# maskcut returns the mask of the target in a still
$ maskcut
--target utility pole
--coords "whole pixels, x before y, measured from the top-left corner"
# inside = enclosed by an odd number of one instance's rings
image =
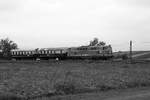
[[[130,60],[132,60],[132,41],[130,41]]]

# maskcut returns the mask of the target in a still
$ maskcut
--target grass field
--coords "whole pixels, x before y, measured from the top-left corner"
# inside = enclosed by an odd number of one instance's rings
[[[1,62],[0,65],[0,98],[2,94],[8,94],[15,95],[19,97],[29,97],[33,98],[39,96],[44,96],[57,95],[76,94],[88,92],[92,92],[103,91],[118,89],[130,88],[145,87],[149,87],[150,85],[150,63],[136,63],[132,64],[124,62],[119,62],[91,61],[73,61],[69,60],[71,61],[60,61],[56,62],[52,61],[42,62],[15,62],[7,63]]]

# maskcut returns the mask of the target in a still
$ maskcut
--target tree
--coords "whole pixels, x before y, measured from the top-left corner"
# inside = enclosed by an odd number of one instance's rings
[[[89,42],[91,43],[88,45],[93,46],[97,45],[99,40],[97,39],[99,38],[95,38],[91,41]]]
[[[97,38],[95,38],[91,41],[90,42],[89,46],[105,46],[107,44],[105,42],[97,40],[99,39]]]
[[[96,45],[101,46],[105,46],[107,44],[105,42],[101,41]]]
[[[17,44],[10,40],[8,39],[10,38],[4,38],[6,39],[1,39],[0,42],[0,48],[2,51],[3,56],[6,57],[10,57],[11,55],[11,50],[16,49],[17,49],[18,45],[17,47]]]

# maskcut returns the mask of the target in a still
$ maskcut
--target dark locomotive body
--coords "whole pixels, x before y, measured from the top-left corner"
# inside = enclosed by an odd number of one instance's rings
[[[112,49],[110,45],[108,46],[83,46],[75,48],[69,48],[68,51],[68,57],[72,59],[107,59],[112,58]]]
[[[56,48],[58,49],[48,49],[32,50],[13,50],[11,51],[12,57],[12,59],[18,60],[29,59],[35,60],[40,59],[44,60],[55,59],[107,59],[112,58],[113,54],[112,53],[112,49],[110,45],[106,46],[87,46],[75,47],[64,49]]]

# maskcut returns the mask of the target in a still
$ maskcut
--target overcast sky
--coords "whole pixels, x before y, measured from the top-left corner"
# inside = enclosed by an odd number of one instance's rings
[[[32,48],[36,48],[59,47],[66,47],[73,46],[88,45],[89,41],[96,37],[103,41],[104,41],[108,44],[111,44],[114,50],[129,50],[129,41],[133,39],[133,48],[136,50],[150,50],[150,0],[0,0],[0,38],[8,37],[14,41],[20,46],[18,47],[23,49]]]

